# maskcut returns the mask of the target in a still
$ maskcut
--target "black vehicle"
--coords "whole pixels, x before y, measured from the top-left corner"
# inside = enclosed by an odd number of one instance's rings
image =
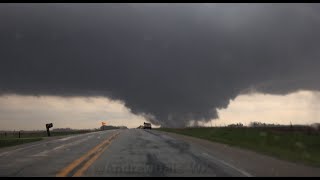
[[[143,129],[153,129],[151,127],[151,123],[145,123],[144,121],[144,125]]]

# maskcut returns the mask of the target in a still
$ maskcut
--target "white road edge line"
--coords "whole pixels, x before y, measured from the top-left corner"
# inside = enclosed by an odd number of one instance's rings
[[[44,151],[43,151],[37,154],[31,156],[34,157],[45,157],[49,155],[47,154],[51,151],[46,150]]]
[[[58,139],[58,141],[64,141],[68,140],[72,138],[72,135],[71,137],[61,138],[63,139]]]
[[[27,149],[37,146],[43,145],[50,142],[50,143],[52,142],[56,142],[61,141],[61,139],[58,139],[54,140],[42,142],[38,144],[31,145],[29,146],[16,149],[14,149],[14,150],[1,153],[0,152],[0,157],[8,154],[11,154],[18,151]],[[92,136],[92,134],[98,133],[100,132],[91,132],[93,133],[89,133],[76,135],[71,136],[70,138],[76,138],[74,137],[84,136],[90,134],[91,138]],[[68,136],[67,138],[69,138]]]
[[[78,144],[79,144],[87,140],[93,136],[91,135],[85,138],[86,139],[81,139],[73,142],[67,143],[69,144],[64,144],[60,146],[58,146],[51,150],[45,150],[39,153],[32,155],[33,156],[47,156],[48,153],[51,153],[60,149],[72,146]]]
[[[202,154],[219,162],[229,167],[238,171],[244,175],[248,177],[254,177],[254,176],[247,172],[232,165],[222,160],[215,158],[211,156],[206,153],[203,152]]]

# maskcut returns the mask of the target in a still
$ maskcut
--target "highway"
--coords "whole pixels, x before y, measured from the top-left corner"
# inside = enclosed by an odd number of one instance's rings
[[[91,177],[100,176],[212,176],[254,176],[236,163],[232,164],[225,161],[223,155],[216,154],[211,152],[218,151],[218,147],[213,148],[209,151],[205,150],[202,146],[188,140],[172,136],[166,133],[154,130],[132,129],[123,129],[119,130],[109,130],[77,135],[63,137],[61,138],[21,145],[16,147],[2,148],[0,152],[0,176],[51,176],[55,177],[78,176],[87,176]],[[312,169],[309,171],[317,173],[319,169]],[[261,162],[256,162],[256,164],[263,166]],[[225,150],[221,150],[222,153],[229,153]],[[236,155],[239,157],[244,155]],[[296,169],[304,169],[300,167]],[[269,171],[261,171],[267,173]]]
[[[116,130],[108,130],[76,135],[65,136],[61,137],[51,137],[41,141],[10,147],[0,149],[0,177],[26,177],[34,176],[57,177],[102,177],[127,176],[131,177],[136,176],[140,177],[149,176],[194,176],[198,177],[203,176],[208,176],[212,177],[219,176],[234,176],[238,177],[247,176],[320,176],[320,168],[307,166],[300,164],[285,161],[268,156],[243,149],[187,136],[154,130],[136,129],[120,129]]]

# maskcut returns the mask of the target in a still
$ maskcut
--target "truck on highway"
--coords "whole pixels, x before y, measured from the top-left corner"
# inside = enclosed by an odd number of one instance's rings
[[[144,122],[143,130],[144,129],[153,129],[151,127],[151,123],[146,123]]]

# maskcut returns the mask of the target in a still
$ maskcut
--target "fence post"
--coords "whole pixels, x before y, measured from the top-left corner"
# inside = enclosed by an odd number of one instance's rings
[[[20,130],[19,132],[19,139],[20,137]]]

